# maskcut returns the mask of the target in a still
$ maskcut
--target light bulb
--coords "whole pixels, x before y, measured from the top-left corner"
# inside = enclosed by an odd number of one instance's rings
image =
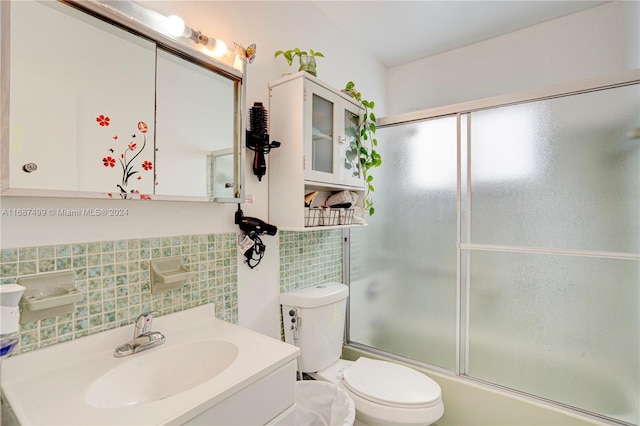
[[[221,57],[225,54],[227,50],[227,46],[224,42],[220,40],[216,40],[215,46],[213,50],[212,55],[217,57]]]
[[[175,15],[170,15],[167,19],[166,23],[169,34],[176,37],[189,37],[191,33],[191,29],[185,25],[184,21],[179,17]]]
[[[207,52],[212,56],[216,57],[220,57],[224,55],[227,50],[227,46],[223,41],[208,37],[204,36],[200,36],[200,41],[204,46]]]

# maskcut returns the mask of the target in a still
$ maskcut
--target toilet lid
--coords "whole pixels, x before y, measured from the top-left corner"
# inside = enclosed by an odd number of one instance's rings
[[[441,399],[441,391],[439,386],[435,381],[413,369],[398,364],[361,357],[349,367],[343,371],[343,382],[348,389],[361,397],[382,405],[411,408],[426,408],[438,404]]]

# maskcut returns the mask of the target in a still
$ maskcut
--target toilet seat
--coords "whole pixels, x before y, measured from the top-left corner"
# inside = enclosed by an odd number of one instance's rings
[[[409,409],[422,409],[436,406],[441,403],[441,391],[439,386],[435,381],[413,369],[398,364],[361,357],[342,372],[342,381],[345,388],[362,398],[374,403],[390,407]]]

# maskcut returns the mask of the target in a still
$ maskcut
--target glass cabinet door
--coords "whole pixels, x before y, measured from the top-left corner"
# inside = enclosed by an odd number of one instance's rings
[[[339,184],[361,187],[363,186],[363,180],[359,160],[358,149],[356,141],[359,121],[360,120],[358,112],[355,107],[345,101],[345,106],[341,106],[341,114],[343,119],[340,130],[341,134],[338,137],[338,148],[339,152],[336,167],[339,172]]]
[[[359,117],[359,108],[338,94],[310,81],[306,81],[306,109],[305,124],[307,133],[304,151],[305,158],[304,173],[305,180],[330,184],[353,186],[363,188],[363,181],[360,172],[356,139]]]
[[[312,101],[312,142],[311,165],[311,170],[331,174],[333,173],[333,163],[334,159],[333,150],[333,137],[334,129],[333,125],[334,111],[334,104],[330,101],[314,93]]]

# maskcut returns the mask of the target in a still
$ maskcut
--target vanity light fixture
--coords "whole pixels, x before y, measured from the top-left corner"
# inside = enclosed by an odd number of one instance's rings
[[[221,57],[227,50],[226,44],[222,41],[205,35],[198,31],[187,26],[181,18],[175,15],[167,16],[166,27],[169,34],[176,37],[181,37],[188,38],[197,44],[202,44],[207,53],[215,57]]]

